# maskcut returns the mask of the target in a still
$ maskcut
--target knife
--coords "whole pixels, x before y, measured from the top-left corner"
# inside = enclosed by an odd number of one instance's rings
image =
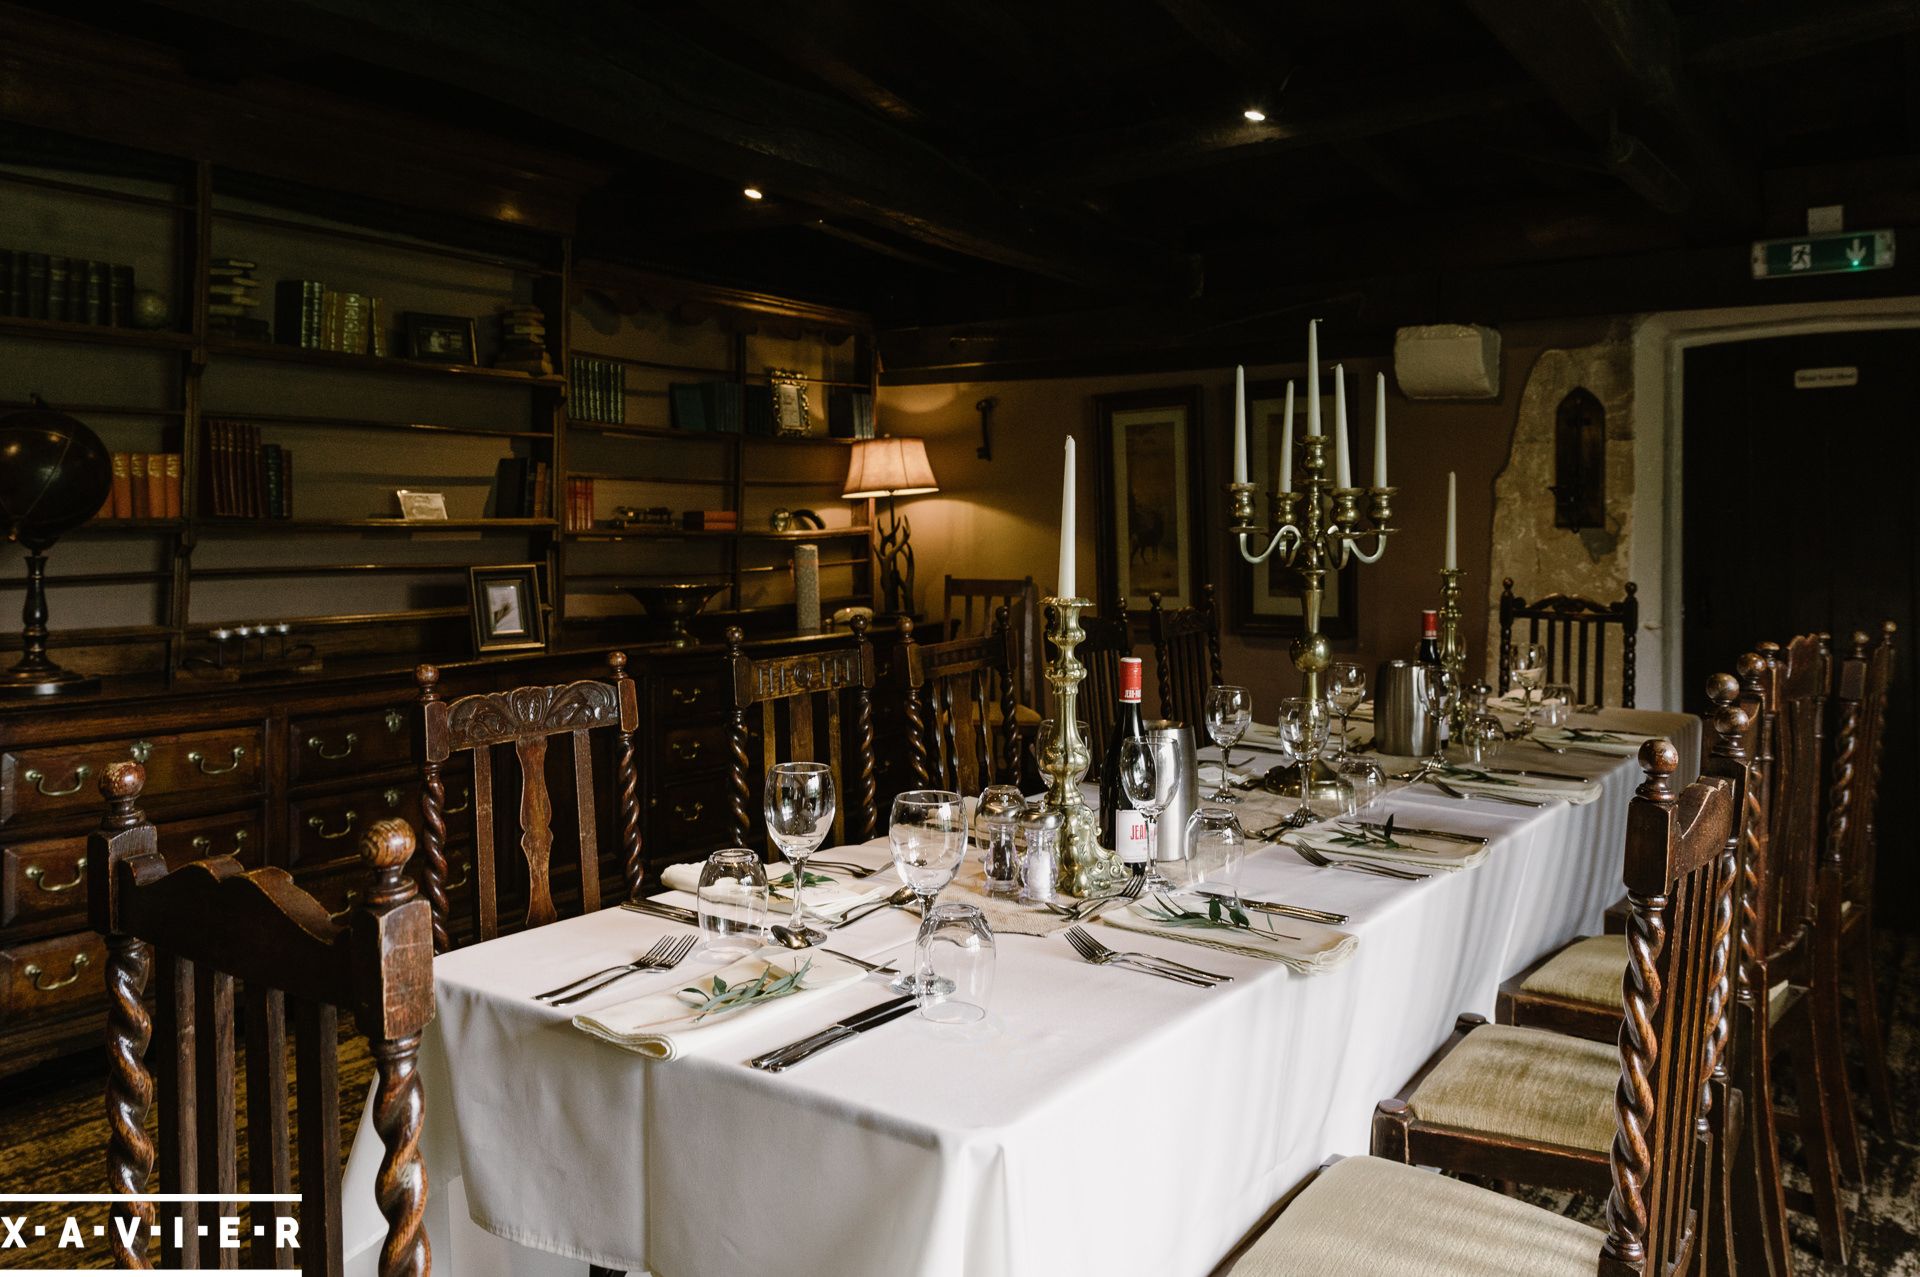
[[[909,994],[878,1004],[826,1028],[749,1060],[749,1066],[764,1071],[777,1073],[795,1065],[816,1053],[893,1020],[915,1009],[918,1001],[916,995]]]
[[[1395,824],[1394,832],[1474,845],[1486,845],[1489,841],[1489,837],[1468,835],[1447,831],[1407,826]],[[1385,831],[1385,825],[1379,822],[1353,821],[1351,822],[1337,822],[1344,827],[1351,827],[1375,833]]]
[[[1587,783],[1591,778],[1578,775],[1539,770],[1494,768],[1484,768],[1489,774],[1552,780],[1577,783]]]
[[[621,903],[621,908],[641,913],[691,925],[697,925],[699,921],[698,915],[694,910],[679,906],[651,900],[636,900]]]

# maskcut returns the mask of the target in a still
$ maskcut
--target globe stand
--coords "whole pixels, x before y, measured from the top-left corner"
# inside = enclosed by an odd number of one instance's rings
[[[23,610],[23,658],[0,676],[0,698],[14,699],[97,693],[102,685],[98,677],[76,673],[58,665],[47,656],[49,614],[45,586],[46,549],[49,544],[29,547],[26,558],[27,572]]]

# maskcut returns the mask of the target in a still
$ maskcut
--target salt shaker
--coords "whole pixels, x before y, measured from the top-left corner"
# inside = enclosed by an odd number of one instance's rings
[[[1022,900],[1032,903],[1046,903],[1056,899],[1056,878],[1058,862],[1058,841],[1065,819],[1059,812],[1036,807],[1029,810],[1023,825],[1027,844],[1024,863]]]
[[[1017,787],[1010,785],[992,785],[983,790],[975,811],[975,824],[981,846],[986,890],[990,896],[1015,895],[1021,887],[1022,873],[1015,844],[1015,826],[1026,814],[1025,798]]]

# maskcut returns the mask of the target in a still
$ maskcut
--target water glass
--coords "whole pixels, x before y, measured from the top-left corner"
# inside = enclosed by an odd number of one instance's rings
[[[962,1024],[976,1022],[985,1016],[991,995],[995,961],[994,935],[981,910],[977,906],[953,902],[933,905],[919,927],[915,951],[919,1013],[925,1018],[939,1023]]]
[[[1179,778],[1177,744],[1171,735],[1150,734],[1145,737],[1127,737],[1122,739],[1118,763],[1122,791],[1128,802],[1148,823],[1148,852],[1145,867],[1145,891],[1170,890],[1177,885],[1162,872],[1158,864],[1158,817],[1172,801]]]
[[[794,934],[812,943],[822,939],[823,932],[810,926],[813,920],[804,907],[805,862],[830,833],[836,809],[836,796],[833,775],[828,764],[806,761],[776,763],[767,773],[764,794],[764,811],[768,835],[793,870],[793,910],[788,925]]]
[[[1239,898],[1238,882],[1249,839],[1232,811],[1216,807],[1198,809],[1189,820],[1185,832],[1186,858],[1184,869],[1188,892],[1205,895],[1217,895],[1237,902]]]
[[[1538,722],[1545,727],[1557,728],[1566,726],[1570,720],[1577,702],[1574,688],[1568,683],[1553,683],[1542,688]]]
[[[1348,754],[1348,720],[1351,713],[1365,698],[1367,687],[1367,674],[1364,666],[1355,661],[1340,660],[1330,663],[1325,674],[1326,694],[1330,708],[1340,716],[1340,728],[1334,751],[1336,759],[1344,759]]]
[[[1493,762],[1504,746],[1507,738],[1504,726],[1496,715],[1482,708],[1470,712],[1462,730],[1459,746],[1466,761],[1476,765],[1484,765]]]
[[[892,805],[888,836],[895,867],[901,881],[917,895],[922,919],[929,917],[936,895],[953,879],[964,857],[967,843],[965,808],[959,793],[941,790],[908,790],[896,796]],[[901,994],[919,992],[918,979],[904,975],[893,987]]]
[[[1341,799],[1342,815],[1349,817],[1360,815],[1385,789],[1385,775],[1378,763],[1363,755],[1350,754],[1338,763],[1338,770],[1341,781]]]
[[[1252,696],[1244,686],[1221,685],[1209,688],[1206,701],[1207,731],[1212,740],[1222,750],[1221,781],[1217,790],[1208,797],[1211,802],[1238,803],[1242,799],[1231,788],[1230,750],[1248,730],[1252,716]]]
[[[765,941],[768,910],[768,884],[764,865],[754,851],[738,847],[718,850],[711,854],[702,870],[697,889],[700,926],[705,942],[703,954],[714,956],[743,956],[759,949]]]

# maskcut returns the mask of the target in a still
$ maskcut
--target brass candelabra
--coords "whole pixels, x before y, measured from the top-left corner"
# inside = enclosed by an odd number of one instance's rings
[[[1441,605],[1438,616],[1440,657],[1442,665],[1454,673],[1462,692],[1456,697],[1448,721],[1450,738],[1457,741],[1462,735],[1468,713],[1465,676],[1466,658],[1466,640],[1463,632],[1460,587],[1462,571],[1456,568],[1442,568],[1441,573]]]
[[[1351,562],[1377,563],[1389,537],[1393,487],[1336,487],[1327,474],[1328,435],[1308,434],[1303,442],[1302,490],[1278,492],[1272,496],[1278,523],[1264,549],[1255,554],[1251,541],[1266,531],[1255,524],[1254,501],[1257,488],[1253,483],[1230,483],[1231,519],[1228,532],[1237,536],[1241,558],[1256,566],[1276,554],[1301,577],[1303,632],[1291,645],[1290,656],[1303,678],[1302,696],[1324,707],[1322,675],[1331,661],[1330,644],[1319,628],[1328,575],[1346,569]],[[1269,771],[1268,784],[1318,799],[1337,795],[1341,781],[1325,762],[1315,757]],[[1371,551],[1360,548],[1359,540],[1372,538]],[[1361,498],[1366,498],[1367,516],[1361,517]]]
[[[1074,652],[1086,636],[1078,620],[1091,601],[1082,597],[1044,599],[1050,623],[1047,637],[1057,653],[1044,674],[1053,692],[1054,740],[1040,742],[1040,766],[1049,783],[1044,807],[1063,816],[1057,852],[1056,889],[1078,896],[1090,895],[1117,879],[1124,871],[1116,855],[1099,847],[1096,822],[1081,796],[1080,785],[1092,765],[1090,748],[1080,735],[1077,699],[1086,671]]]

